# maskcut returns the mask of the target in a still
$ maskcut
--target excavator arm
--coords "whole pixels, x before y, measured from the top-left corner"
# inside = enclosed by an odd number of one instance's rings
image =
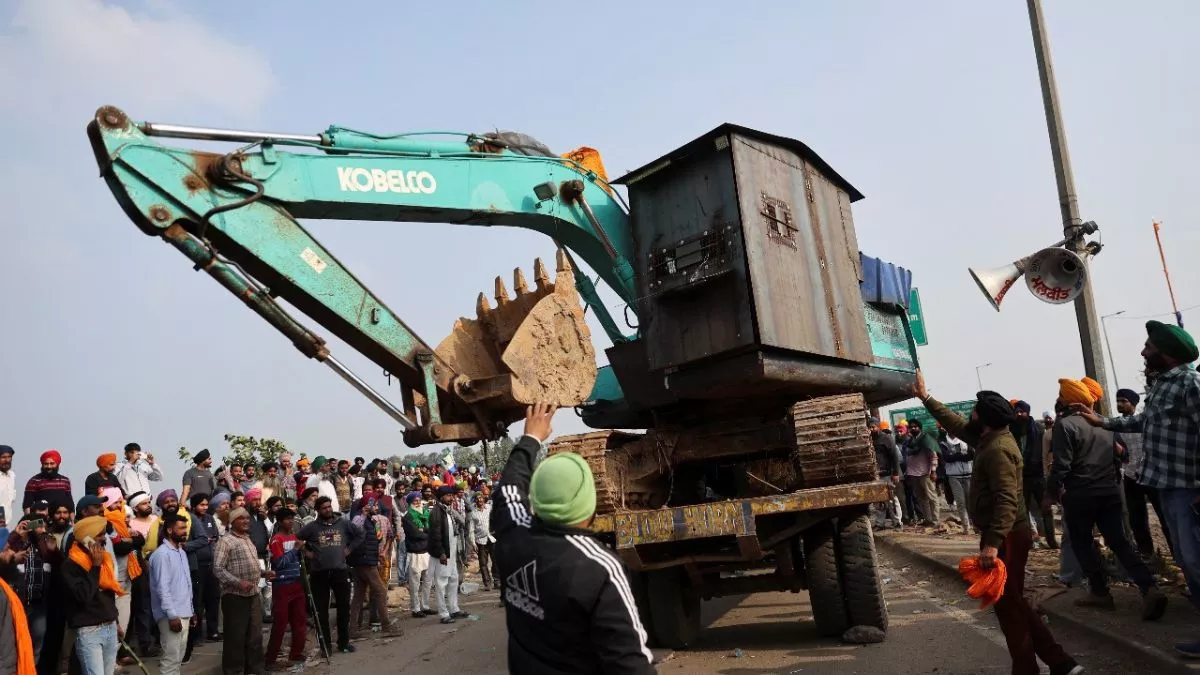
[[[636,312],[633,273],[629,258],[633,246],[626,210],[599,174],[513,136],[462,134],[450,141],[423,134],[380,136],[333,127],[317,135],[247,132],[134,122],[118,108],[102,107],[87,128],[101,174],[129,217],[147,234],[161,237],[278,329],[304,354],[327,364],[401,423],[409,445],[449,441],[469,442],[499,437],[533,400],[551,400],[566,407],[586,401],[596,380],[595,356],[578,301],[581,294],[615,344],[627,340],[599,298],[592,282],[568,252],[574,252]],[[554,283],[538,260],[531,290],[517,269],[512,299],[498,277],[495,308],[480,294],[476,319],[460,319],[451,335],[434,349],[420,337],[297,222],[296,218],[403,221],[523,227],[547,234],[560,246]],[[403,405],[397,407],[331,356],[324,340],[295,319],[276,299],[285,300],[400,380]],[[154,136],[242,143],[227,154],[164,146]]]

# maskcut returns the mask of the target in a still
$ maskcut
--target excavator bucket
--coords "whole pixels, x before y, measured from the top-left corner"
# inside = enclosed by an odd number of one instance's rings
[[[457,393],[468,403],[484,407],[494,415],[512,421],[522,417],[526,406],[539,401],[552,403],[562,407],[574,407],[586,401],[595,383],[597,369],[595,353],[574,281],[573,270],[565,251],[557,251],[555,280],[551,282],[542,261],[536,260],[534,266],[534,286],[530,289],[520,268],[514,271],[513,285],[514,295],[510,296],[502,278],[496,278],[494,308],[482,292],[477,299],[476,319],[459,318],[449,336],[436,347],[435,354],[460,376],[455,385]]]

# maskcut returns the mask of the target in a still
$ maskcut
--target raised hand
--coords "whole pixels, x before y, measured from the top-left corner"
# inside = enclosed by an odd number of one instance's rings
[[[552,433],[551,421],[557,409],[554,405],[546,403],[537,403],[527,408],[524,433],[543,443]]]

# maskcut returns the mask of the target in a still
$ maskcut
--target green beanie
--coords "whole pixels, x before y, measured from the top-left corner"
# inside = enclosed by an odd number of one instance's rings
[[[585,460],[578,454],[566,452],[550,456],[539,464],[532,475],[529,494],[531,505],[535,514],[547,524],[562,526],[576,525],[590,519],[596,508],[596,494],[593,474]]]
[[[1178,361],[1189,363],[1196,361],[1199,355],[1196,343],[1188,332],[1179,326],[1167,324],[1157,321],[1149,321],[1146,325],[1149,342],[1165,355]]]

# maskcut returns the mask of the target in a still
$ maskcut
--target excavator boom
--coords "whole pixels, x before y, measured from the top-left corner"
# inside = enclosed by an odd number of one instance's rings
[[[597,173],[503,135],[462,135],[454,141],[437,140],[421,135],[376,136],[333,127],[319,135],[257,133],[134,122],[117,108],[103,107],[87,130],[103,176],[127,214],[145,233],[163,238],[284,334],[304,355],[324,362],[403,424],[408,444],[495,439],[536,399],[571,407],[586,401],[596,378],[595,354],[579,301],[581,294],[615,344],[627,340],[599,300],[594,285],[568,251],[572,251],[631,306],[635,297],[627,212]],[[481,293],[474,319],[462,319],[436,349],[422,339],[297,222],[297,218],[436,222],[524,227],[550,235],[560,246],[553,283],[541,261],[535,262],[533,290],[516,270],[513,299],[497,277],[494,309]],[[400,380],[403,403],[395,406],[331,356],[324,342],[275,301],[284,299]],[[155,141],[154,136],[250,143],[225,154],[170,147]],[[280,146],[306,148],[310,152],[286,152]]]

